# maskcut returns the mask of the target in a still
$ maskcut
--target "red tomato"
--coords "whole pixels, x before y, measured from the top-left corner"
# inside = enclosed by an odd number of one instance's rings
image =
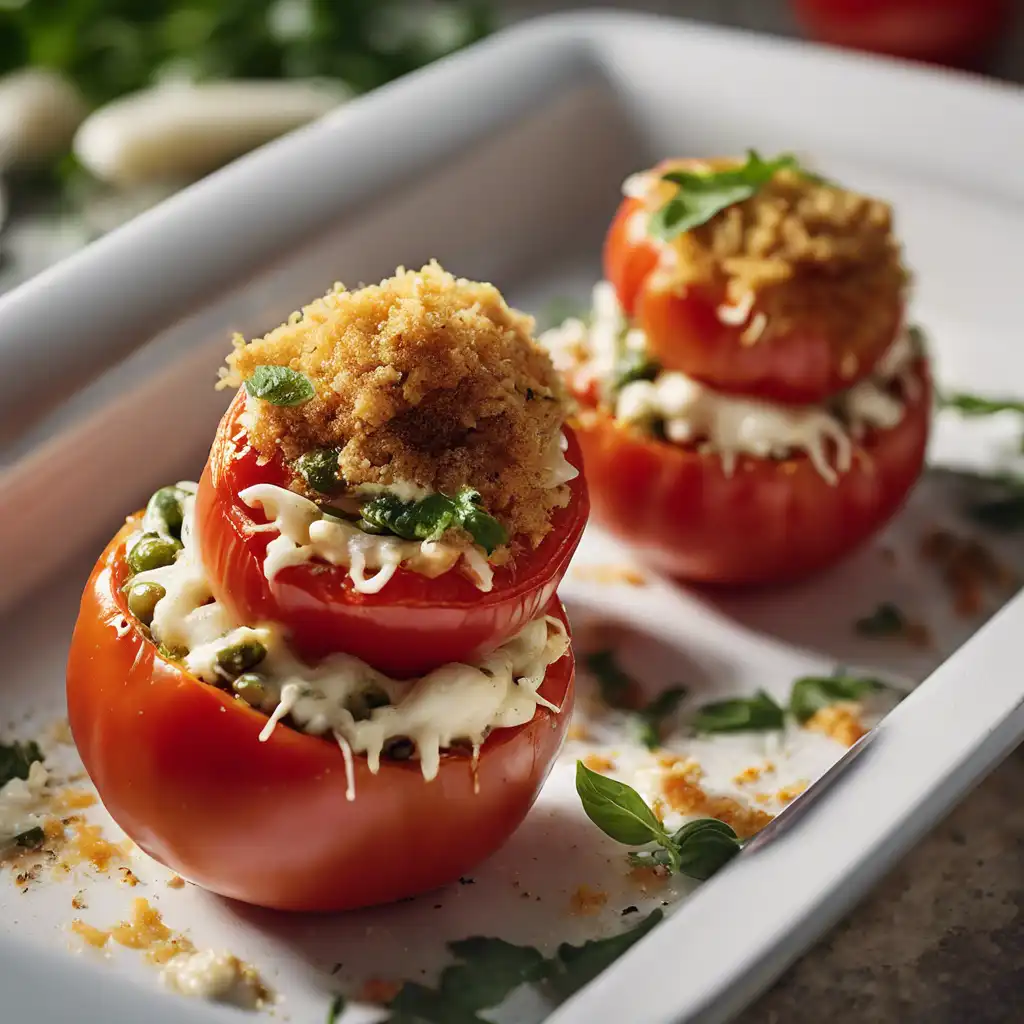
[[[631,219],[642,211],[644,203],[634,198],[627,198],[622,201],[606,237],[603,253],[604,276],[614,287],[620,303],[629,316],[633,315],[641,288],[648,275],[656,268],[659,257],[658,250],[653,243],[644,239],[634,240]]]
[[[837,561],[878,530],[898,510],[921,472],[928,433],[931,396],[927,370],[921,365],[922,394],[908,405],[903,420],[893,429],[869,434],[850,469],[834,487],[824,480],[805,455],[779,460],[740,456],[732,474],[725,473],[720,456],[651,439],[616,423],[604,413],[586,417],[576,430],[584,453],[596,521],[631,546],[655,567],[671,575],[700,582],[728,584],[778,583],[801,577]]]
[[[811,35],[827,43],[909,58],[954,63],[970,60],[997,36],[1008,17],[1010,5],[1004,0],[792,0],[796,16]]]
[[[258,482],[287,486],[291,475],[280,458],[260,467],[253,451],[244,452],[245,439],[237,440],[244,399],[241,391],[223,418],[198,488],[196,519],[200,548],[213,592],[243,622],[275,621],[290,630],[290,643],[311,660],[336,651],[349,653],[398,678],[417,675],[448,662],[465,661],[497,646],[536,617],[552,598],[580,539],[590,507],[582,475],[572,482],[570,505],[554,513],[551,532],[535,550],[521,551],[511,565],[495,569],[493,590],[485,594],[457,569],[433,579],[401,568],[377,595],[356,592],[344,568],[317,563],[284,568],[270,584],[262,571],[266,549],[274,534],[253,531],[254,525],[267,522],[261,511],[247,507],[238,497],[240,491]],[[568,429],[568,459],[580,466],[579,446]]]
[[[143,850],[182,876],[221,895],[264,906],[291,910],[337,910],[401,899],[451,882],[506,842],[533,804],[562,744],[573,704],[574,665],[571,653],[550,667],[540,693],[562,709],[557,715],[539,706],[534,718],[523,726],[495,731],[483,744],[475,773],[467,756],[443,754],[438,777],[425,782],[417,762],[383,761],[378,775],[371,774],[364,757],[355,757],[355,801],[347,801],[342,754],[333,742],[279,726],[265,744],[256,738],[268,719],[232,696],[189,675],[179,664],[164,659],[131,623],[121,588],[129,574],[124,559],[125,541],[135,527],[129,523],[114,537],[95,567],[85,590],[66,668],[69,719],[82,760],[112,818]],[[562,606],[553,598],[547,610],[566,622]]]
[[[638,319],[647,336],[649,353],[664,367],[682,372],[719,390],[759,397],[770,401],[803,404],[819,402],[870,374],[880,356],[891,346],[900,328],[903,315],[903,300],[895,293],[886,310],[886,327],[855,354],[857,360],[855,373],[843,365],[851,350],[812,330],[797,330],[750,344],[741,339],[744,327],[722,324],[716,311],[725,299],[724,292],[691,290],[684,297],[648,284],[639,297]],[[758,315],[756,303],[750,316]]]

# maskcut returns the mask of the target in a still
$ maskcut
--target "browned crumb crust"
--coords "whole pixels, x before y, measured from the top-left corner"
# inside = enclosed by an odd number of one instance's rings
[[[340,447],[339,472],[349,486],[410,482],[433,491],[452,493],[467,485],[481,492],[484,507],[501,520],[511,535],[528,537],[535,544],[548,532],[551,509],[567,502],[567,487],[549,488],[551,453],[556,451],[565,414],[565,393],[546,353],[533,341],[533,319],[510,309],[495,286],[455,278],[434,262],[415,272],[400,269],[393,278],[350,292],[339,286],[263,338],[235,343],[226,380],[236,387],[260,365],[286,365],[308,376],[316,386],[316,397],[299,407],[285,408],[259,402],[247,440],[263,456],[280,451],[288,460],[316,447]]]
[[[725,209],[708,222],[671,242],[676,257],[664,277],[674,287],[695,285],[723,289],[727,300],[737,307],[756,299],[756,310],[765,316],[759,320],[755,314],[744,333],[744,341],[753,344],[790,331],[796,325],[822,330],[828,338],[837,339],[845,349],[854,351],[876,339],[891,323],[893,302],[898,301],[908,279],[894,233],[892,212],[889,204],[786,169],[777,172],[771,182],[750,199]],[[656,207],[672,194],[673,185],[659,184],[651,192],[651,201]]]

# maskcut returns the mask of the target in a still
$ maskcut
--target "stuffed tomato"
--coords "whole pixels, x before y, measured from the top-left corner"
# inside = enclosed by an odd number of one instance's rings
[[[606,280],[595,287],[591,311],[541,336],[580,404],[575,429],[584,455],[596,519],[656,566],[680,578],[727,584],[763,584],[793,580],[835,562],[877,531],[899,509],[922,470],[930,423],[931,385],[921,334],[904,321],[906,280],[887,204],[851,193],[810,173],[789,156],[766,161],[752,152],[745,161],[672,161],[628,180],[605,245]]]
[[[398,899],[450,882],[504,842],[529,810],[561,747],[573,701],[573,661],[565,614],[553,593],[581,534],[588,508],[576,443],[564,429],[565,391],[549,360],[529,334],[533,322],[509,309],[494,288],[457,279],[432,265],[353,293],[338,288],[262,340],[236,343],[225,379],[242,385],[217,434],[202,480],[163,488],[115,536],[96,566],[83,597],[67,667],[69,718],[84,763],[111,815],[142,849],[198,885],[239,900],[282,909],[342,909]]]

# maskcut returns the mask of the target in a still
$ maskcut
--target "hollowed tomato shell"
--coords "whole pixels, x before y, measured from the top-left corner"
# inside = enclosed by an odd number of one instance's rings
[[[424,781],[418,762],[383,761],[379,773],[371,774],[364,757],[355,757],[355,800],[346,800],[346,776],[341,752],[333,742],[279,726],[265,744],[257,740],[267,718],[224,691],[195,679],[179,664],[162,658],[128,613],[121,587],[130,574],[124,560],[125,541],[135,527],[130,522],[115,536],[95,566],[84,593],[66,670],[69,720],[84,765],[113,819],[144,851],[185,878],[213,892],[253,904],[288,910],[338,910],[393,901],[450,883],[504,844],[532,806],[564,740],[573,704],[574,661],[571,652],[550,667],[539,692],[562,710],[557,714],[540,706],[529,724],[493,732],[484,743],[475,769],[468,756],[445,753],[436,779]],[[546,610],[566,622],[563,607],[554,598]]]
[[[238,498],[239,492],[256,483],[289,484],[292,475],[279,457],[261,466],[255,452],[247,448],[239,417],[245,405],[241,391],[223,418],[200,482],[196,505],[196,520],[200,549],[214,595],[242,622],[273,621],[288,629],[291,644],[309,659],[335,652],[347,652],[396,677],[412,677],[449,662],[472,660],[501,644],[535,618],[552,599],[579,542],[590,509],[583,475],[570,482],[570,504],[553,512],[551,531],[536,549],[521,548],[510,565],[495,568],[493,590],[483,593],[457,567],[433,579],[401,568],[378,594],[358,593],[345,568],[315,562],[286,568],[268,582],[263,569],[267,546],[275,534],[253,530],[267,521],[261,510],[248,507]],[[579,446],[567,427],[568,460],[578,468],[582,462]]]
[[[779,460],[740,456],[731,472],[726,472],[720,455],[651,438],[613,420],[609,415],[592,410],[583,415],[576,431],[584,452],[595,520],[662,573],[693,581],[723,584],[772,584],[798,579],[838,561],[879,530],[899,510],[922,470],[929,430],[931,389],[926,367],[920,363],[917,374],[920,386],[897,427],[869,434],[855,452],[853,466],[833,485],[826,481],[805,455]]]

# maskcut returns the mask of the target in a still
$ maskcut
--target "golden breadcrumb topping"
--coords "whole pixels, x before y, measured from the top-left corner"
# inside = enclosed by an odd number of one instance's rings
[[[455,278],[434,262],[417,271],[398,270],[394,278],[350,292],[340,285],[264,337],[247,343],[237,338],[224,380],[237,387],[260,365],[283,365],[307,375],[317,388],[315,398],[297,407],[279,407],[257,400],[248,439],[253,448],[268,458],[278,451],[290,460],[315,447],[340,447],[339,473],[348,485],[410,483],[434,491],[452,494],[465,485],[480,491],[486,509],[500,520],[512,536],[523,535],[536,545],[549,529],[550,510],[568,502],[568,488],[549,484],[566,412],[564,390],[548,356],[533,340],[534,319],[511,309],[494,286]]]
[[[751,345],[801,326],[820,330],[852,352],[892,326],[892,304],[899,299],[907,281],[899,244],[893,233],[892,209],[887,203],[784,168],[751,198],[723,210],[706,223],[670,241],[671,257],[662,261],[662,280],[667,287],[707,286],[724,292],[727,304],[737,310],[737,322],[744,324],[742,340]],[[656,181],[648,192],[646,204],[656,209],[674,194],[675,185]],[[709,161],[708,170],[739,162]],[[856,362],[850,364],[851,377],[856,373]],[[745,319],[738,311],[752,311]]]

